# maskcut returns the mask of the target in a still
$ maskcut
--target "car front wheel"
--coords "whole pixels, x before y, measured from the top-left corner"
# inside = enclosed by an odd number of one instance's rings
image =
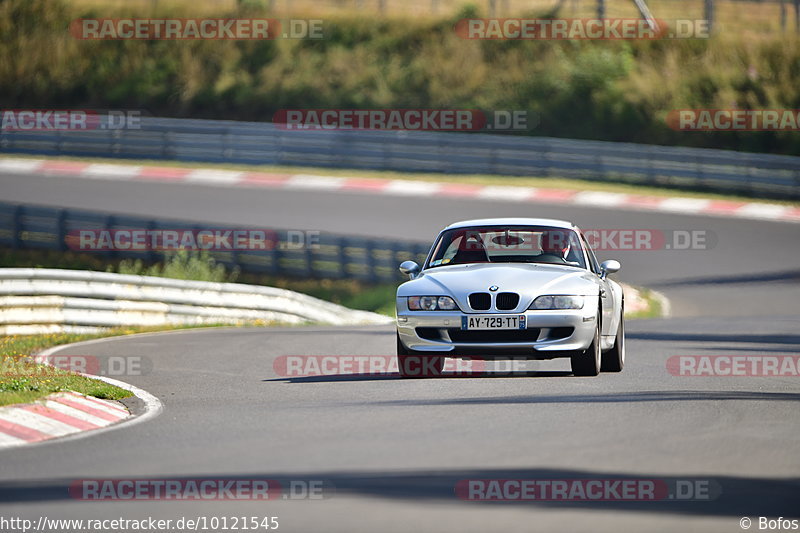
[[[600,373],[602,356],[600,342],[600,315],[599,312],[595,319],[595,328],[592,342],[586,350],[576,352],[571,357],[571,365],[572,371],[575,376],[596,376]]]
[[[441,356],[422,355],[405,347],[397,333],[397,354],[398,370],[401,377],[408,378],[438,377],[442,375],[444,360]]]
[[[604,372],[619,372],[623,369],[625,361],[625,340],[624,317],[621,310],[620,322],[617,331],[614,347],[602,355],[602,361],[601,370]]]

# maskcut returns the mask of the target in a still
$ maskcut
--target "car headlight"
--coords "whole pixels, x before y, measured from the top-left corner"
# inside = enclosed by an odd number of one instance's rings
[[[408,297],[408,306],[409,310],[416,311],[423,310],[427,311],[444,310],[453,310],[457,308],[456,304],[452,298],[445,296],[414,296],[412,297]]]
[[[579,309],[583,308],[584,302],[584,296],[552,295],[544,295],[536,298],[528,309],[535,310],[570,309]]]

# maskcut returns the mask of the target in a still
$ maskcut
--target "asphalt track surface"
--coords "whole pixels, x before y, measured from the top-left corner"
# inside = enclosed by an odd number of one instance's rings
[[[662,531],[740,531],[739,518],[749,516],[758,529],[758,517],[797,517],[800,492],[799,418],[796,413],[800,381],[791,377],[675,377],[665,363],[673,355],[779,355],[800,353],[800,225],[542,204],[259,189],[2,175],[0,185],[3,200],[263,227],[309,229],[392,238],[432,239],[441,226],[459,219],[495,216],[539,216],[571,219],[583,227],[706,231],[715,243],[709,249],[599,252],[600,259],[618,258],[624,266],[617,279],[661,290],[672,302],[672,318],[628,322],[628,359],[624,372],[591,378],[573,378],[565,361],[533,363],[529,372],[507,377],[400,380],[395,375],[369,376],[281,377],[273,365],[283,355],[392,355],[395,336],[390,328],[272,328],[215,329],[134,336],[67,349],[61,353],[146,357],[151,367],[147,374],[121,378],[160,397],[166,410],[152,421],[86,438],[0,451],[0,516],[65,518],[279,516],[282,531]],[[76,479],[149,478],[321,480],[334,489],[322,500],[255,502],[80,502],[70,497],[68,488]],[[454,496],[455,484],[466,479],[577,479],[705,480],[715,489],[713,499],[693,501],[468,502]]]

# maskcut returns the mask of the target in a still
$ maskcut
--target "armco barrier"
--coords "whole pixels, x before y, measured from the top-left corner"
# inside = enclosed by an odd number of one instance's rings
[[[430,245],[409,241],[389,241],[379,239],[321,233],[314,246],[295,246],[289,230],[273,230],[278,242],[273,250],[212,251],[208,253],[217,261],[229,267],[235,267],[245,272],[295,277],[326,279],[357,279],[369,282],[391,282],[404,279],[396,267],[404,260],[424,261]],[[68,250],[66,238],[71,231],[93,229],[117,230],[124,229],[183,229],[198,230],[208,229],[209,224],[203,225],[196,223],[112,215],[88,211],[16,204],[0,202],[0,246],[21,249]],[[87,253],[106,259],[129,258],[156,261],[164,255],[157,251],[121,251],[92,251]],[[223,225],[213,224],[213,229],[226,229]]]
[[[229,283],[215,283],[86,271],[28,268],[0,268],[0,335],[38,333],[60,331],[93,331],[103,327],[164,325],[233,324],[273,321],[292,323],[311,322],[336,325],[383,324],[391,322],[391,318],[368,312],[357,311],[295,292],[277,288]]]
[[[551,176],[631,182],[750,194],[765,197],[800,198],[800,157],[718,150],[508,135],[391,131],[291,131],[263,123],[142,117],[140,129],[100,129],[88,131],[20,131],[0,130],[0,152],[33,154],[155,159],[223,163],[289,165],[463,174],[483,173],[516,176]]]

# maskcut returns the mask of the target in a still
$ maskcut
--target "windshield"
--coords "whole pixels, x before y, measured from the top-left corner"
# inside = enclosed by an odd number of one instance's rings
[[[544,226],[491,226],[453,229],[442,233],[435,246],[427,267],[476,263],[541,263],[567,265],[586,268],[585,258],[579,237],[574,230]]]

